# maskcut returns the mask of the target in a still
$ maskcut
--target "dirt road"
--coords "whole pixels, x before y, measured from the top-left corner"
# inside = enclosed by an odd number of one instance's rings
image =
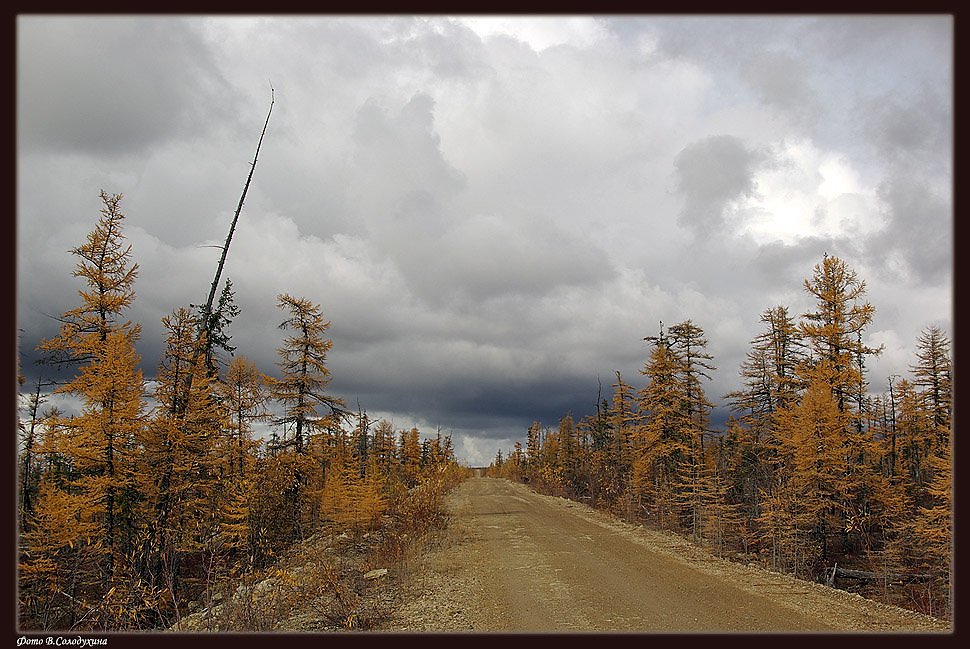
[[[464,483],[448,497],[452,521],[439,546],[412,562],[405,603],[399,608],[388,630],[416,632],[469,631],[496,632],[803,632],[911,632],[950,633],[948,623],[816,584],[715,558],[675,536],[628,524],[578,503],[534,493],[526,486],[499,479],[473,478]]]

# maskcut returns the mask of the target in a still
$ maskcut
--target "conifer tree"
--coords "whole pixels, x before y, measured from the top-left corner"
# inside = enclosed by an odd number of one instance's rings
[[[766,326],[765,330],[757,335],[751,342],[751,347],[741,365],[739,372],[743,380],[744,389],[726,394],[733,411],[738,413],[743,423],[761,431],[766,431],[771,413],[797,398],[797,383],[796,370],[801,360],[799,330],[783,305],[762,312],[761,320]]]
[[[493,465],[497,471],[501,471],[504,466],[504,457],[501,449],[498,449],[495,457],[493,461]]]
[[[204,363],[207,373],[214,375],[218,374],[220,361],[219,350],[231,354],[235,351],[235,347],[229,344],[231,337],[226,330],[232,321],[240,312],[234,301],[235,295],[231,281],[228,277],[220,295],[216,307],[207,315],[204,306],[193,305],[197,311],[195,318],[198,324],[199,348],[204,357]],[[207,323],[202,322],[205,317],[209,317]]]
[[[416,427],[412,427],[409,431],[401,431],[400,436],[400,445],[398,450],[403,482],[408,488],[416,486],[419,482],[421,465],[420,460],[421,449],[420,444],[420,435],[419,431]]]
[[[165,586],[176,596],[182,586],[183,568],[189,559],[213,550],[229,500],[227,471],[220,445],[229,427],[229,414],[218,398],[213,378],[206,372],[204,356],[195,353],[197,343],[195,319],[187,309],[179,308],[161,320],[168,333],[167,346],[156,375],[155,399],[158,405],[151,423],[141,437],[141,488],[151,512],[146,543],[149,560],[147,572],[158,586]],[[191,374],[193,379],[186,394],[184,379]]]
[[[700,506],[700,536],[708,542],[717,554],[722,555],[726,552],[729,544],[740,536],[742,521],[739,505],[730,499],[729,494],[732,485],[728,470],[730,463],[728,456],[729,450],[724,437],[717,437],[705,451],[699,473],[696,489]]]
[[[759,536],[770,549],[771,565],[772,569],[793,573],[798,576],[803,573],[798,572],[799,559],[798,544],[799,532],[796,523],[796,499],[788,479],[781,479],[770,491],[766,490],[761,494],[760,501],[762,505],[757,518],[759,525]]]
[[[897,375],[891,375],[888,379],[888,392],[889,398],[883,402],[884,440],[888,442],[889,448],[885,453],[886,475],[891,479],[895,477],[898,469],[897,432],[896,414],[897,410],[897,396],[894,383],[899,379]]]
[[[950,353],[950,342],[942,330],[936,326],[929,326],[922,331],[916,344],[916,361],[910,368],[914,377],[913,384],[921,393],[925,407],[930,414],[933,426],[936,432],[936,444],[941,446],[949,444],[952,413],[952,373]]]
[[[643,417],[637,410],[638,397],[637,392],[630,384],[624,381],[620,372],[615,370],[616,380],[612,385],[613,392],[608,414],[613,435],[613,448],[612,455],[615,459],[615,471],[613,475],[613,489],[618,499],[622,499],[622,508],[628,514],[632,513],[636,492],[633,483],[633,468],[638,454],[637,441],[643,438],[640,429]]]
[[[280,476],[281,482],[285,487],[287,514],[277,520],[287,520],[292,526],[290,538],[302,537],[304,519],[311,521],[315,518],[311,508],[318,502],[308,490],[310,478],[318,475],[322,481],[328,458],[321,448],[320,457],[310,458],[310,442],[312,438],[335,426],[336,418],[342,414],[343,400],[326,393],[330,382],[330,372],[326,365],[327,354],[332,347],[332,341],[324,336],[331,323],[325,321],[319,307],[306,299],[279,294],[277,306],[289,315],[278,327],[290,333],[284,337],[282,346],[278,349],[280,378],[269,378],[270,396],[282,407],[282,414],[274,423],[283,427],[283,434],[277,450],[284,450],[269,467]],[[317,410],[322,406],[330,411],[323,415]],[[310,469],[317,462],[317,472]]]
[[[73,275],[84,281],[78,306],[64,313],[58,335],[42,341],[38,348],[46,354],[46,362],[79,367],[75,377],[57,388],[56,392],[74,395],[83,401],[82,413],[67,423],[72,433],[57,450],[72,466],[73,474],[69,490],[85,495],[90,517],[102,527],[105,551],[104,583],[108,583],[122,557],[131,549],[120,541],[122,536],[130,536],[133,473],[131,453],[134,437],[143,425],[144,389],[139,356],[134,348],[142,327],[123,318],[124,311],[131,306],[135,296],[133,286],[139,266],[131,261],[131,246],[125,244],[120,194],[112,195],[102,191],[100,197],[103,204],[100,218],[84,243],[71,251],[79,259]]]
[[[20,494],[19,503],[19,522],[21,531],[26,530],[37,499],[40,477],[40,464],[38,460],[38,447],[41,441],[40,436],[41,421],[46,415],[39,410],[48,397],[42,393],[42,388],[50,385],[39,379],[36,383],[35,391],[27,397],[26,409],[29,419],[25,421],[21,420],[18,412],[19,446],[20,456],[18,486]],[[53,413],[47,411],[46,416],[50,417]]]
[[[376,424],[374,432],[373,451],[373,456],[385,477],[390,476],[395,459],[396,446],[393,425],[387,419],[382,419]]]
[[[609,402],[598,394],[596,414],[582,418],[577,427],[582,448],[580,465],[585,494],[593,503],[609,506],[615,502],[619,493],[619,481],[626,478],[620,476],[621,470],[615,432],[612,427],[613,418],[610,411]]]
[[[650,357],[641,373],[647,377],[647,384],[640,390],[638,409],[645,417],[643,425],[638,428],[637,455],[634,464],[634,481],[640,494],[654,510],[659,522],[669,526],[676,522],[676,491],[689,464],[692,450],[691,427],[684,404],[687,399],[687,387],[683,382],[682,365],[661,325],[660,335],[648,338],[655,345]]]
[[[800,374],[804,377],[813,366],[823,362],[828,365],[827,378],[840,412],[853,412],[853,420],[858,421],[860,417],[859,386],[865,384],[860,358],[881,353],[881,348],[871,348],[861,343],[861,336],[866,327],[871,323],[875,313],[874,307],[867,302],[860,302],[866,293],[866,283],[842,260],[836,257],[825,255],[822,261],[814,267],[812,278],[804,280],[804,289],[816,299],[816,310],[804,314],[800,332],[813,356],[801,365]],[[856,400],[854,411],[849,404]]]
[[[859,542],[856,523],[881,505],[873,500],[879,491],[871,440],[864,429],[867,383],[865,376],[865,357],[881,353],[882,348],[873,348],[863,344],[863,333],[874,317],[875,308],[864,300],[867,284],[841,259],[825,255],[820,263],[815,266],[812,278],[804,280],[804,289],[816,299],[816,310],[804,314],[801,331],[810,353],[798,368],[800,378],[804,381],[825,383],[829,388],[837,406],[840,429],[842,462],[840,466],[832,468],[842,499],[839,507],[842,550],[849,551]]]
[[[633,461],[634,440],[636,436],[635,429],[641,422],[642,418],[637,411],[637,397],[635,389],[629,384],[624,382],[620,372],[616,370],[616,381],[613,385],[613,395],[609,412],[614,433],[614,447],[616,456],[619,460],[620,466],[628,471]]]
[[[797,549],[802,557],[801,563],[813,574],[831,555],[834,535],[840,529],[841,521],[837,514],[842,511],[845,495],[840,491],[839,476],[844,467],[843,459],[844,421],[838,409],[838,402],[829,387],[827,377],[821,376],[810,382],[801,401],[790,405],[778,412],[780,427],[790,433],[784,441],[791,459],[791,487],[794,498],[794,522],[799,540]]]
[[[102,214],[83,244],[71,250],[78,259],[73,275],[82,280],[79,304],[62,315],[58,335],[39,344],[46,363],[75,369],[74,376],[54,391],[73,396],[80,402],[80,412],[69,417],[52,410],[44,422],[45,434],[38,451],[47,458],[47,474],[42,476],[24,538],[24,560],[21,566],[23,596],[34,603],[43,601],[40,618],[42,627],[83,624],[83,628],[95,628],[105,620],[81,612],[86,602],[107,597],[132,578],[132,563],[138,494],[135,488],[133,455],[135,440],[144,423],[144,384],[135,347],[141,327],[124,318],[124,312],[133,303],[137,265],[131,261],[131,246],[125,243],[121,197],[101,191]],[[40,575],[54,594],[42,596],[32,591]]]
[[[556,463],[562,470],[566,487],[571,495],[576,495],[578,491],[578,474],[580,449],[575,422],[570,412],[560,418],[557,433],[559,441],[559,456]]]
[[[682,405],[691,436],[697,440],[699,453],[703,451],[704,434],[708,431],[710,410],[713,406],[704,393],[701,378],[712,380],[708,372],[716,370],[710,362],[714,359],[706,350],[707,342],[702,329],[691,321],[691,319],[671,326],[668,330],[670,344],[679,361],[681,378],[684,390],[684,401]]]
[[[541,423],[538,421],[533,421],[530,425],[527,431],[526,451],[525,464],[525,476],[528,481],[535,481],[538,476],[538,470],[541,460],[541,450],[542,446],[541,435]]]
[[[801,381],[796,371],[804,359],[799,329],[785,306],[777,306],[764,311],[759,318],[765,328],[751,340],[751,347],[740,367],[743,387],[724,396],[737,418],[728,428],[728,436],[736,448],[732,467],[734,488],[750,528],[762,514],[762,497],[768,497],[779,487],[780,450],[789,433],[778,427],[776,413],[798,400]],[[773,547],[776,553],[782,546],[775,542]]]
[[[542,441],[537,481],[540,487],[548,493],[555,495],[562,496],[565,488],[565,477],[561,459],[563,455],[558,434],[548,429],[543,430],[541,437]]]
[[[954,515],[952,489],[952,476],[953,470],[951,450],[949,446],[943,446],[930,459],[930,465],[933,470],[933,477],[927,487],[926,504],[920,507],[914,522],[913,529],[915,538],[920,540],[922,555],[918,568],[927,570],[935,576],[945,599],[941,608],[950,612],[953,603],[952,576],[954,551],[953,540]]]
[[[358,401],[358,410],[357,421],[353,434],[356,441],[356,452],[359,463],[359,471],[362,478],[366,475],[369,459],[373,446],[369,440],[370,435],[369,430],[372,423],[369,419],[366,412],[361,408]]]
[[[701,382],[702,378],[711,379],[709,372],[715,369],[711,362],[713,358],[706,350],[707,342],[702,329],[689,320],[671,326],[668,330],[670,342],[679,364],[679,372],[685,395],[681,403],[690,446],[685,475],[680,476],[682,499],[686,504],[685,513],[690,521],[689,527],[695,537],[699,537],[704,526],[705,504],[709,499],[703,495],[713,487],[702,483],[710,477],[706,465],[704,440],[709,428],[709,414],[714,405],[706,397]]]
[[[244,356],[235,356],[230,364],[224,379],[219,385],[219,393],[230,416],[230,438],[226,445],[226,452],[232,476],[241,478],[251,473],[255,452],[259,444],[253,437],[252,423],[265,419],[269,416],[266,407],[267,396],[265,387],[266,379],[253,362]]]
[[[283,408],[283,415],[275,423],[290,428],[292,437],[284,442],[300,454],[306,453],[308,437],[314,430],[326,427],[330,421],[327,417],[338,413],[344,404],[342,400],[326,393],[330,380],[330,372],[326,364],[326,355],[332,347],[332,341],[324,336],[331,323],[324,320],[319,307],[304,299],[282,294],[278,296],[278,307],[290,314],[278,327],[292,333],[284,338],[283,345],[278,350],[281,376],[270,380],[271,395]],[[328,415],[320,415],[317,410],[321,405],[330,409]]]
[[[916,361],[911,367],[925,426],[924,448],[931,446],[923,471],[925,488],[920,495],[919,508],[914,521],[915,536],[923,541],[923,560],[919,566],[936,575],[944,600],[940,609],[950,611],[953,603],[952,581],[953,551],[953,443],[952,412],[953,404],[952,365],[949,340],[939,327],[931,326],[922,331],[916,345]]]
[[[30,529],[24,532],[23,541],[26,548],[19,566],[20,625],[26,629],[71,629],[86,612],[85,603],[98,599],[104,594],[102,565],[105,554],[103,528],[96,516],[97,509],[84,493],[62,489],[51,480],[45,479],[40,485],[39,496]]]
[[[352,455],[341,462],[333,464],[327,474],[322,493],[321,513],[325,518],[343,526],[347,526],[355,533],[371,528],[375,525],[386,508],[386,501],[381,492],[381,481],[373,476],[361,476],[359,469],[359,459]]]

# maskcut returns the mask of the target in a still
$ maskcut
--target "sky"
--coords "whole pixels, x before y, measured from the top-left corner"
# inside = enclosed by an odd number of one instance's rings
[[[329,321],[331,393],[400,428],[451,435],[460,461],[482,466],[523,437],[532,420],[552,429],[567,411],[577,419],[592,413],[599,391],[607,397],[617,372],[637,387],[657,328],[689,319],[704,330],[716,369],[704,387],[719,422],[727,415],[722,395],[740,387],[738,370],[766,308],[784,304],[796,317],[814,308],[802,284],[825,253],[841,257],[865,282],[876,313],[864,340],[885,350],[868,364],[871,391],[884,392],[889,374],[908,375],[919,331],[934,324],[953,336],[953,17],[946,15],[892,15],[259,16],[20,15],[17,20],[17,321],[21,367],[30,382],[53,373],[37,363],[36,343],[57,333],[56,317],[79,302],[72,254],[99,218],[100,190],[124,194],[125,234],[139,268],[130,318],[144,327],[138,346],[147,378],[155,374],[164,340],[160,319],[177,308],[204,301],[271,102],[276,99],[225,267],[241,312],[231,325],[232,345],[267,373],[275,374],[283,318],[275,297],[283,292],[311,300]]]

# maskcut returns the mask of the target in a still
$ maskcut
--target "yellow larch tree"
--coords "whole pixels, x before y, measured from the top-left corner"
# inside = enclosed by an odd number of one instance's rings
[[[283,345],[278,349],[280,376],[269,381],[271,397],[283,407],[283,414],[275,423],[289,429],[289,434],[282,444],[301,454],[306,453],[308,438],[318,427],[329,425],[330,421],[318,412],[318,407],[327,407],[332,415],[345,405],[342,400],[326,393],[330,380],[330,372],[326,364],[327,354],[332,347],[332,341],[324,335],[331,324],[324,320],[320,307],[303,298],[282,294],[278,298],[278,307],[288,313],[287,317],[278,327],[290,333],[284,337]]]
[[[694,538],[700,538],[706,525],[707,505],[712,499],[706,494],[714,487],[710,482],[714,477],[707,469],[705,455],[705,437],[709,432],[709,416],[713,405],[706,396],[700,379],[712,379],[708,372],[716,370],[712,363],[713,357],[706,351],[707,343],[703,329],[689,320],[670,326],[667,333],[679,367],[678,373],[684,392],[681,402],[686,435],[689,441],[690,450],[685,473],[680,476],[678,499],[683,503],[681,518],[688,522],[687,526]]]
[[[666,527],[676,527],[678,523],[677,488],[689,467],[692,449],[691,426],[683,406],[687,392],[681,372],[681,364],[662,326],[659,336],[647,338],[653,342],[653,350],[641,373],[647,377],[647,382],[639,392],[638,410],[644,418],[642,426],[638,427],[635,443],[636,455],[633,470],[633,480],[640,497],[641,507],[652,512],[658,523]]]
[[[788,432],[784,442],[787,454],[791,458],[789,486],[791,490],[797,550],[796,574],[814,576],[830,557],[834,540],[841,529],[844,496],[840,488],[839,477],[844,467],[845,420],[839,411],[837,402],[829,386],[830,378],[821,374],[812,378],[800,402],[790,404],[777,412],[779,428]],[[785,508],[785,501],[779,501],[778,506]]]
[[[310,437],[336,427],[336,418],[342,414],[343,400],[327,393],[331,373],[327,367],[327,354],[332,347],[332,341],[325,335],[330,323],[324,319],[320,307],[303,298],[294,297],[284,293],[278,296],[277,306],[288,314],[278,327],[287,332],[278,351],[280,376],[269,378],[270,397],[282,408],[282,415],[275,420],[275,425],[282,426],[283,434],[275,450],[279,452],[274,461],[275,469],[281,471],[281,476],[288,476],[289,482],[278,483],[285,493],[286,516],[277,517],[278,521],[286,520],[291,524],[290,539],[303,537],[305,523],[311,523],[318,500],[312,493],[323,485],[309,484],[311,480],[323,477],[324,467],[318,464],[326,459],[318,457],[316,471],[309,447]],[[322,414],[317,410],[323,406],[330,412]]]
[[[812,277],[803,282],[806,292],[815,298],[815,310],[803,314],[800,332],[809,354],[798,366],[798,376],[804,383],[824,381],[830,390],[838,412],[841,439],[840,464],[832,469],[842,501],[836,507],[840,520],[838,525],[840,546],[837,553],[854,554],[861,550],[872,512],[886,506],[877,500],[880,494],[873,442],[865,427],[867,402],[866,395],[865,358],[880,354],[883,349],[865,345],[862,338],[875,313],[874,307],[864,300],[867,288],[865,283],[845,261],[837,257],[824,255],[822,261],[814,267]],[[828,546],[823,546],[823,557],[827,555]]]
[[[524,475],[527,482],[535,482],[538,476],[538,470],[542,460],[542,439],[541,441],[542,429],[540,421],[533,421],[527,429],[526,438]]]
[[[138,496],[135,490],[133,454],[135,439],[144,424],[144,382],[135,345],[142,328],[122,316],[135,298],[133,287],[139,265],[131,261],[131,246],[125,243],[120,196],[101,191],[101,216],[84,243],[71,251],[79,259],[73,274],[83,280],[79,305],[63,314],[58,335],[42,341],[39,346],[49,363],[77,367],[76,375],[54,391],[76,397],[81,403],[81,413],[50,423],[62,431],[48,450],[61,458],[63,472],[58,483],[49,483],[41,499],[53,499],[47,503],[38,503],[38,525],[64,523],[69,527],[58,531],[38,529],[38,536],[69,541],[67,548],[49,546],[28,548],[28,563],[46,558],[56,563],[58,553],[93,538],[96,542],[87,558],[98,562],[101,595],[130,575],[134,537],[133,532]],[[97,595],[96,591],[77,592],[70,607],[69,620],[77,613],[75,605]],[[71,517],[64,516],[65,507],[75,507]],[[89,623],[97,625],[97,616],[92,616]]]
[[[637,409],[638,397],[636,388],[624,381],[620,372],[615,370],[616,380],[612,385],[613,390],[609,411],[610,426],[613,433],[613,449],[612,454],[616,461],[613,490],[616,494],[616,501],[621,510],[628,515],[635,513],[637,494],[633,484],[633,469],[637,456],[637,440],[643,436],[639,432],[643,417]]]
[[[780,514],[784,491],[783,459],[781,455],[782,444],[787,437],[786,431],[779,429],[776,413],[799,398],[799,380],[796,370],[803,358],[801,336],[797,325],[786,307],[780,305],[763,311],[759,319],[765,326],[754,338],[739,371],[743,384],[742,388],[724,395],[737,418],[728,428],[728,435],[736,446],[732,480],[746,520],[746,530],[753,535],[757,532],[762,516],[771,521],[765,531],[770,539],[775,567],[780,566],[782,545],[775,535],[782,529],[773,517]],[[763,507],[765,498],[773,499],[770,508]]]
[[[27,420],[22,420],[18,411],[17,425],[18,429],[18,449],[19,455],[17,484],[19,493],[18,504],[18,522],[21,533],[29,528],[34,507],[37,499],[40,479],[40,455],[38,451],[40,445],[42,421],[45,417],[53,416],[50,411],[43,412],[40,407],[47,401],[48,395],[42,394],[42,389],[50,385],[38,378],[35,385],[35,389],[26,399]],[[23,379],[22,374],[18,379]]]
[[[951,450],[949,446],[944,446],[930,458],[930,464],[933,469],[933,477],[928,486],[925,505],[920,508],[913,527],[914,534],[922,543],[922,559],[916,567],[928,571],[934,577],[942,596],[942,603],[935,608],[941,612],[945,611],[952,615],[953,597],[953,557],[954,553],[953,538],[954,517],[952,487],[952,476],[953,468]]]
[[[103,590],[102,564],[105,552],[102,526],[96,518],[93,503],[87,500],[87,495],[70,488],[72,471],[69,458],[60,455],[58,449],[69,448],[62,438],[69,435],[63,424],[68,420],[55,411],[43,421],[38,451],[46,468],[39,486],[37,502],[31,514],[29,526],[21,530],[21,544],[23,548],[19,570],[19,620],[22,629],[59,629],[72,627],[85,611],[84,607]]]
[[[346,458],[334,463],[327,472],[322,492],[321,512],[325,519],[332,521],[356,534],[374,527],[388,506],[382,491],[383,482],[378,475],[360,475],[359,462],[355,452]]]
[[[920,393],[924,408],[929,412],[936,435],[935,442],[938,447],[949,445],[951,436],[953,400],[952,361],[950,353],[950,341],[939,326],[929,326],[921,332],[916,344],[916,361],[910,368],[913,374],[913,383]]]
[[[924,540],[924,568],[936,574],[945,598],[943,605],[948,611],[953,605],[952,581],[953,559],[953,421],[952,417],[953,403],[952,364],[949,339],[939,326],[930,326],[922,331],[917,342],[916,361],[911,367],[914,378],[914,385],[918,390],[925,416],[932,431],[932,451],[927,463],[929,477],[924,496],[915,521],[915,531],[918,537]]]
[[[230,500],[227,488],[228,463],[219,451],[220,443],[229,427],[229,413],[218,398],[214,378],[206,371],[204,355],[196,353],[198,342],[195,319],[186,308],[178,308],[170,315],[162,318],[163,327],[168,331],[166,348],[156,375],[155,400],[157,404],[152,420],[141,439],[141,478],[149,515],[146,525],[147,571],[157,586],[167,589],[171,597],[184,599],[182,591],[190,564],[207,555],[205,565],[217,565],[216,555],[224,555],[226,551],[219,543],[221,522]],[[193,378],[186,393],[184,379],[191,374]]]
[[[269,418],[266,408],[267,397],[265,377],[253,362],[244,356],[235,356],[217,387],[219,397],[228,414],[229,426],[226,435],[220,436],[218,452],[221,456],[228,502],[222,525],[222,542],[236,552],[250,551],[250,561],[253,555],[250,546],[251,533],[250,524],[250,512],[258,450],[261,442],[253,436],[253,423]]]
[[[403,483],[409,488],[415,486],[420,482],[421,468],[421,458],[420,431],[415,427],[405,431],[401,431],[398,455],[401,467]]]
[[[396,441],[394,429],[392,423],[385,419],[381,419],[374,425],[370,450],[368,454],[368,472],[378,475],[385,481],[391,481],[396,476]]]

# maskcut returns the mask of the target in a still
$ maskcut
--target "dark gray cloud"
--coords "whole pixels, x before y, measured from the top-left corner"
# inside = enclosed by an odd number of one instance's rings
[[[28,16],[18,18],[18,140],[21,151],[41,150],[93,154],[135,154],[158,142],[197,135],[228,117],[236,95],[214,64],[212,53],[197,23],[188,18],[160,21],[150,19]]]
[[[804,59],[783,51],[764,51],[741,64],[741,76],[765,103],[793,116],[796,122],[812,126],[821,116],[821,106],[812,83],[812,76]]]
[[[883,271],[887,277],[903,278],[924,285],[935,285],[945,281],[951,275],[953,259],[953,216],[950,202],[923,182],[909,177],[896,177],[881,184],[878,191],[887,220],[886,228],[866,242],[866,250],[873,265]]]
[[[758,272],[764,279],[766,284],[784,285],[797,290],[801,289],[802,281],[811,276],[811,270],[820,260],[824,254],[839,256],[845,255],[846,250],[841,250],[839,241],[830,237],[809,237],[791,245],[778,241],[760,246],[754,260]],[[774,305],[766,305],[767,308]]]
[[[393,116],[375,102],[369,102],[358,110],[353,139],[356,146],[353,159],[358,175],[357,185],[363,198],[377,194],[391,197],[392,201],[414,202],[408,196],[417,194],[442,197],[452,195],[463,187],[465,181],[462,174],[445,160],[440,149],[440,139],[434,128],[434,100],[426,94],[420,93],[412,96],[402,108]],[[388,214],[382,212],[390,206],[385,203],[373,206],[367,218],[381,224]],[[382,184],[380,192],[374,192],[374,184],[379,179]]]
[[[910,90],[914,95],[905,96],[899,93],[888,93],[861,103],[853,117],[855,122],[868,137],[875,154],[895,165],[905,167],[901,170],[910,173],[931,173],[935,175],[945,173],[952,165],[951,150],[953,123],[950,89],[941,89],[920,84]]]
[[[725,225],[724,212],[730,202],[736,199],[753,196],[756,191],[753,176],[758,167],[770,161],[766,153],[749,148],[739,138],[729,135],[714,135],[689,144],[672,160],[677,176],[679,192],[683,192],[685,203],[679,219],[681,223],[702,237],[717,236]]]
[[[856,59],[872,66],[870,70],[884,73],[892,69],[900,59],[909,61],[912,69],[924,67],[924,62],[929,59],[944,63],[951,60],[952,54],[950,47],[953,31],[953,16],[938,14],[915,15],[847,15],[836,17],[806,17],[798,31],[796,44],[808,51],[814,50],[824,59],[834,62]],[[921,75],[948,77],[952,70],[932,66],[921,70]],[[898,82],[909,73],[897,70],[890,75]],[[838,74],[844,70],[833,69],[833,73]]]
[[[756,16],[714,16],[710,17],[664,17],[650,22],[659,26],[658,47],[671,56],[727,67],[735,66],[739,60],[745,60],[752,52],[774,48],[781,43],[794,43],[793,36],[804,28],[804,18],[798,17],[782,21]]]

